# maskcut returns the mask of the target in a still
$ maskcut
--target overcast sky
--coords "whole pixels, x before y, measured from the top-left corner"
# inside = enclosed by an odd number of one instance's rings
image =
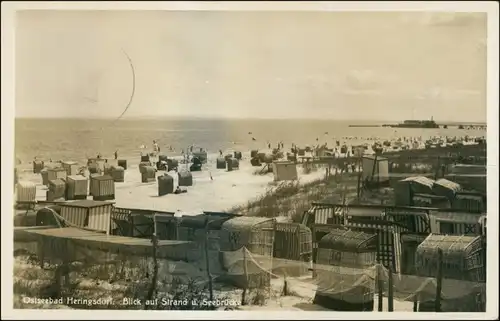
[[[161,116],[269,117],[398,120],[420,118],[455,121],[486,121],[486,14],[448,13],[277,12],[141,11],[26,11],[18,14],[16,33],[16,117],[117,117],[127,105],[132,89],[132,72],[122,47],[132,59],[136,74],[136,88],[134,98],[126,116]]]

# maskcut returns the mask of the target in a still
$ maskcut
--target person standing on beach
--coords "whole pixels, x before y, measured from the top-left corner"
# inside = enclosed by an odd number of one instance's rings
[[[118,158],[118,151],[116,150],[114,154],[115,160],[119,159]]]
[[[155,161],[159,150],[159,147],[156,141],[157,140],[153,140],[153,157],[155,157]]]

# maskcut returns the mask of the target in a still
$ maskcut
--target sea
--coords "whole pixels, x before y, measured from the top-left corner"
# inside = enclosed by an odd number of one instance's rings
[[[352,146],[376,140],[395,140],[399,138],[419,137],[423,140],[436,136],[461,137],[467,136],[486,137],[486,131],[477,129],[460,129],[453,127],[434,129],[413,129],[382,127],[352,127],[348,125],[366,125],[379,126],[386,122],[373,122],[297,119],[122,119],[117,121],[110,119],[37,119],[17,118],[15,122],[15,157],[19,163],[29,163],[36,157],[43,160],[68,160],[83,161],[100,153],[105,158],[113,158],[116,150],[120,159],[131,159],[138,158],[142,151],[152,151],[153,140],[157,141],[162,154],[173,156],[179,156],[192,146],[205,149],[210,154],[217,154],[221,151],[238,151],[245,152],[255,149],[266,149],[269,143],[273,149],[280,141],[288,151],[292,144],[302,146],[328,143],[327,146],[335,146],[337,141],[348,146]]]

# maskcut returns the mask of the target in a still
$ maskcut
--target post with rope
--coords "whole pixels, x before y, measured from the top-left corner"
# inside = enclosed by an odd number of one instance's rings
[[[437,264],[438,264],[437,268],[436,287],[436,291],[435,308],[435,312],[441,312],[441,300],[442,284],[443,274],[442,276],[443,257],[443,253],[442,249],[438,249],[438,259]]]
[[[210,300],[213,301],[213,283],[211,274],[210,270],[209,255],[208,240],[209,242],[208,233],[208,228],[209,222],[208,215],[205,219],[205,238],[204,242],[205,258],[207,274],[208,279],[209,293]]]
[[[317,258],[318,254],[317,256],[318,249],[313,247],[312,252],[311,265],[312,277],[314,280],[317,276],[316,266]],[[315,239],[316,236],[316,228],[314,225],[312,229],[312,234]]]
[[[376,248],[377,254],[376,252],[377,262],[377,279],[378,301],[378,312],[382,312],[383,310],[383,292],[384,282],[382,277],[383,275],[383,266],[381,263],[380,242],[380,238],[381,237],[377,236],[376,243]]]
[[[246,294],[247,294],[249,278],[248,277],[247,264],[246,247],[244,246],[242,247],[243,253],[243,267],[245,280],[244,287],[242,294],[242,298],[241,305],[246,305]]]
[[[378,312],[382,312],[383,310],[383,284],[382,273],[383,271],[382,266],[379,262],[377,265],[377,272],[376,276],[377,286],[378,296],[377,294],[378,300]]]
[[[392,267],[390,267],[388,271],[388,310],[389,312],[393,312],[394,310],[394,297],[393,280],[393,276]]]
[[[378,171],[378,163],[376,163],[380,160],[378,160],[378,156],[376,152],[374,159],[374,161],[370,178],[370,183],[373,183],[374,176],[375,174],[375,170],[377,170],[377,175],[379,174]]]

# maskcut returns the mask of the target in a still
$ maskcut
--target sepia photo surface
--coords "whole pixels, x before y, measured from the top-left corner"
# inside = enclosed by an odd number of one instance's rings
[[[2,242],[2,256],[12,262],[13,270],[6,272],[12,302],[2,302],[2,310],[67,310],[69,319],[92,310],[185,312],[178,318],[213,311],[244,317],[259,313],[259,318],[269,318],[272,312],[291,313],[291,319],[313,312],[326,316],[346,312],[411,312],[402,318],[423,318],[427,312],[460,312],[483,317],[498,314],[496,279],[490,279],[492,250],[487,251],[487,237],[497,245],[498,196],[492,185],[498,176],[497,138],[490,135],[497,130],[498,102],[489,97],[492,80],[498,85],[498,65],[489,66],[491,17],[487,7],[475,10],[335,10],[334,4],[325,2],[322,9],[290,10],[285,3],[273,9],[222,10],[205,4],[203,10],[191,10],[186,1],[186,8],[155,9],[93,8],[26,9],[12,12],[11,55],[12,132],[6,137],[2,119],[2,177],[3,233],[10,233],[8,247]],[[373,314],[363,313],[358,318],[375,318]],[[2,97],[2,117],[6,106]]]

